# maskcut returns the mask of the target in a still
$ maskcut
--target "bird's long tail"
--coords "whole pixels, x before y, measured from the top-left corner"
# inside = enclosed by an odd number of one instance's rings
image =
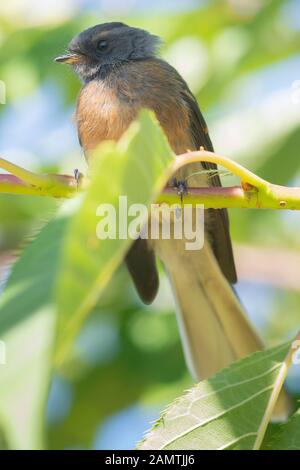
[[[222,273],[210,247],[209,243],[205,242],[203,249],[198,252],[183,251],[181,246],[174,247],[175,240],[165,244],[162,253],[162,258],[170,277],[177,303],[177,315],[187,364],[192,374],[196,380],[201,380],[211,376],[234,361],[264,348],[262,341],[250,323],[231,286]],[[284,391],[278,402],[273,418],[277,420],[286,418],[290,409],[290,399]]]

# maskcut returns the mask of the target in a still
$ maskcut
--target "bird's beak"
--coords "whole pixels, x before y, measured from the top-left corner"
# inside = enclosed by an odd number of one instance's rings
[[[81,60],[81,56],[78,54],[74,53],[70,53],[62,56],[60,56],[54,59],[56,62],[70,64],[74,64],[80,61]]]

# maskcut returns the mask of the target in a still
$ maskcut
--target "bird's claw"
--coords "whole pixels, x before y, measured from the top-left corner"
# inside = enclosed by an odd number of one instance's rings
[[[74,177],[77,185],[77,189],[79,187],[82,179],[83,175],[78,169],[74,169]]]
[[[174,188],[177,190],[177,194],[180,196],[181,204],[183,203],[183,197],[188,191],[187,182],[184,180],[177,180],[177,178],[173,178],[173,179],[172,183]]]

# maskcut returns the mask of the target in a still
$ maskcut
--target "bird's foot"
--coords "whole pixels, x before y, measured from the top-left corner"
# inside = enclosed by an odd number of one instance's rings
[[[187,182],[184,180],[176,180],[178,179],[174,177],[172,183],[173,187],[177,190],[177,194],[180,196],[181,204],[183,203],[183,196],[187,194],[188,190]]]
[[[83,175],[78,169],[74,169],[74,177],[77,184],[77,188],[79,188],[81,181],[83,177]]]

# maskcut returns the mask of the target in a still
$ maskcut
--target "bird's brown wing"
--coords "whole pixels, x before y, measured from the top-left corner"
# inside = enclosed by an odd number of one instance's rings
[[[214,253],[223,273],[230,283],[235,283],[237,279],[232,249],[231,241],[229,233],[229,223],[227,209],[209,209],[210,215],[210,222],[209,231]],[[191,117],[190,126],[190,130],[196,150],[203,146],[205,150],[213,151],[213,146],[209,136],[207,125],[202,115],[196,100],[184,82],[182,95],[189,108]],[[210,179],[213,186],[221,186],[221,182],[218,174],[214,174]],[[217,166],[211,163],[203,162],[203,168],[211,170],[216,170]]]

